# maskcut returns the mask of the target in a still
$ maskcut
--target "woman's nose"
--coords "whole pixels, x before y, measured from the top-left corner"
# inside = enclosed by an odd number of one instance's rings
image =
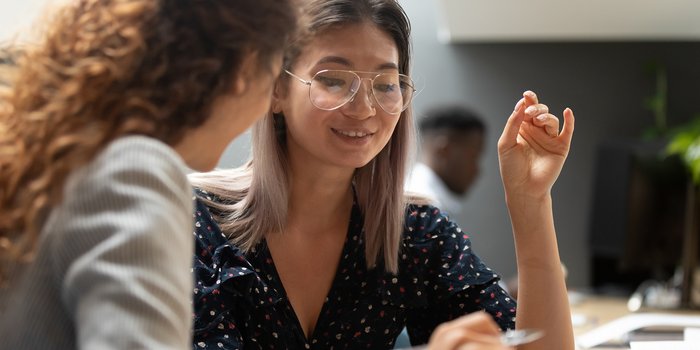
[[[372,116],[376,114],[376,109],[372,98],[371,81],[368,79],[363,79],[357,91],[353,97],[347,104],[344,112],[349,116],[359,119],[364,119]]]

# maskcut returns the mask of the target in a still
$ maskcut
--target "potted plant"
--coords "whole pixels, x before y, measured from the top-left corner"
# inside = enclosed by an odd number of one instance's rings
[[[651,280],[666,284],[680,295],[680,278],[674,279],[679,265],[689,263],[679,257],[694,256],[695,252],[685,252],[689,244],[683,244],[688,236],[687,230],[688,190],[686,185],[689,175],[679,153],[668,151],[687,137],[687,132],[697,131],[698,141],[693,152],[696,157],[697,179],[700,180],[700,120],[693,128],[673,129],[668,127],[667,112],[667,74],[664,64],[650,63],[644,68],[653,77],[654,93],[643,102],[652,117],[650,125],[638,138],[606,140],[599,145],[596,160],[596,167],[591,224],[592,286],[603,292],[611,288],[630,292],[638,289],[643,282]]]
[[[671,157],[680,157],[689,175],[687,187],[684,230],[682,261],[683,277],[681,303],[685,307],[695,308],[700,307],[700,291],[695,290],[695,276],[697,268],[700,237],[700,207],[699,203],[700,197],[699,189],[700,185],[700,114],[688,123],[673,130],[666,150],[667,155]]]

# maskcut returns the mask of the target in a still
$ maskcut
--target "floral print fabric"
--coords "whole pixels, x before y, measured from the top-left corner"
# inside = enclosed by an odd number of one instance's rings
[[[435,207],[411,205],[407,208],[405,229],[400,256],[400,267],[398,275],[386,273],[382,266],[370,269],[365,264],[362,215],[357,205],[353,206],[347,236],[335,277],[312,334],[306,337],[286,296],[272,258],[264,240],[246,254],[229,242],[212,218],[206,205],[198,199],[195,211],[195,230],[196,248],[193,271],[195,278],[194,296],[195,322],[193,349],[391,349],[399,333],[406,327],[412,344],[426,344],[434,328],[441,323],[478,310],[485,310],[504,330],[515,328],[515,302],[498,284],[499,277],[481,262],[471,249],[469,237]],[[209,196],[205,192],[197,190],[198,196]]]

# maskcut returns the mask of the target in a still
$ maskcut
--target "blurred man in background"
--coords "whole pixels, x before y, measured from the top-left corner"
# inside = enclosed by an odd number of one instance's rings
[[[479,173],[479,164],[485,136],[485,125],[475,113],[463,107],[457,106],[449,106],[432,109],[419,121],[419,128],[421,143],[421,154],[419,162],[415,165],[407,181],[406,190],[424,195],[435,201],[436,206],[451,216],[457,215],[462,210],[462,202]]]

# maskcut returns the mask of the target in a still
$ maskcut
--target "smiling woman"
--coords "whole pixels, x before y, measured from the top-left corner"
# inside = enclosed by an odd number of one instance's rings
[[[473,251],[469,237],[439,209],[426,204],[424,199],[404,195],[403,183],[414,136],[411,102],[414,91],[410,76],[410,24],[397,0],[304,0],[301,7],[304,24],[284,57],[284,73],[276,81],[270,114],[255,124],[253,132],[253,159],[242,168],[190,175],[197,188],[195,276],[195,343],[198,348],[390,349],[405,326],[413,344],[429,343],[434,349],[504,349],[498,332],[515,327],[515,302],[498,284],[499,276],[489,269]],[[573,131],[573,113],[565,111],[565,127],[559,135],[559,120],[529,91],[519,101],[504,130],[499,152],[503,156],[504,182],[518,242],[518,258],[523,257],[521,273],[532,283],[521,283],[523,313],[519,314],[517,327],[543,329],[546,335],[536,346],[549,349],[573,349],[573,343],[564,282],[559,265],[549,191],[565,160]]]
[[[286,147],[293,165],[297,163],[322,169],[335,168],[349,180],[355,169],[367,165],[387,144],[398,122],[403,104],[393,107],[390,113],[383,109],[375,92],[378,88],[368,79],[358,80],[354,92],[351,84],[347,84],[344,104],[337,103],[331,110],[317,108],[318,100],[310,99],[318,95],[313,83],[308,87],[285,79],[285,84],[277,84],[273,112],[283,114],[288,134]],[[373,24],[362,22],[329,29],[315,36],[291,67],[292,71],[309,78],[334,70],[347,69],[376,72],[371,75],[376,77],[389,76],[398,81],[398,51],[390,35]],[[378,48],[367,53],[366,47]]]

